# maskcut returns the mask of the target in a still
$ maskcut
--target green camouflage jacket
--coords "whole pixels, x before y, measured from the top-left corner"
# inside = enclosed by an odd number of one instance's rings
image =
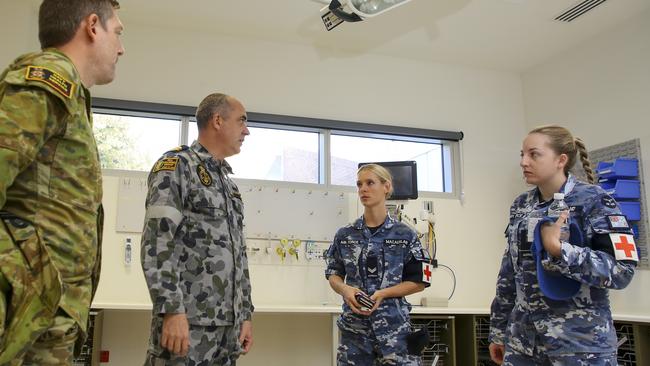
[[[5,300],[0,305],[0,317],[13,314],[12,319],[5,319],[6,329],[0,328],[0,353],[6,348],[6,338],[13,338],[11,342],[24,338],[26,342],[39,331],[38,318],[30,324],[19,324],[22,320],[17,318],[25,315],[46,317],[60,307],[74,319],[85,332],[89,309],[99,273],[99,261],[103,215],[101,206],[102,182],[100,163],[92,128],[91,100],[89,91],[82,85],[79,74],[70,59],[56,49],[47,49],[42,52],[24,55],[15,60],[0,76],[0,209],[4,217],[0,230],[0,288],[4,292],[11,286],[13,293],[2,296]],[[35,305],[33,301],[40,301],[44,308]]]

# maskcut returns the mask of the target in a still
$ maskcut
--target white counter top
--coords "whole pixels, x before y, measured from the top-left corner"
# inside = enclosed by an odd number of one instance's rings
[[[342,312],[341,305],[332,304],[318,305],[263,305],[255,305],[255,313],[329,313],[336,314]],[[489,310],[480,308],[431,307],[413,306],[411,313],[416,314],[489,314]],[[107,303],[93,303],[92,307],[97,309],[118,310],[152,310],[152,304],[129,304]]]
[[[614,320],[621,321],[631,322],[644,323],[650,324],[650,314],[629,314],[617,313],[613,313],[613,316]]]
[[[327,314],[336,314],[341,313],[341,306],[332,304],[320,305],[262,305],[255,305],[255,313],[266,314],[298,314],[302,313]],[[472,308],[450,307],[431,307],[413,306],[411,314],[420,314],[469,315],[473,314],[482,315],[489,315],[489,308]],[[144,310],[149,311],[153,308],[151,304],[122,304],[100,303],[94,303],[92,307],[96,309],[117,310]],[[613,316],[615,320],[650,324],[650,314],[626,313],[614,313]]]

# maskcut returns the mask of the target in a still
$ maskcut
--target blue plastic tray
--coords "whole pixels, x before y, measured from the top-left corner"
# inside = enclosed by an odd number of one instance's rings
[[[640,199],[640,184],[639,180],[619,179],[617,180],[607,180],[599,182],[599,185],[610,195],[617,200]]]
[[[634,177],[638,176],[638,160],[631,158],[618,158],[611,162],[601,162],[597,165],[596,169],[599,179],[610,179],[617,178]]]
[[[640,203],[632,201],[624,201],[622,202],[618,202],[623,214],[626,216],[629,221],[636,221],[640,220]]]

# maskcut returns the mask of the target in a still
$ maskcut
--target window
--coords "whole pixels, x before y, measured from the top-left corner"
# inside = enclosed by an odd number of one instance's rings
[[[356,182],[356,173],[359,163],[366,162],[376,162],[413,160],[417,162],[418,186],[419,191],[447,192],[451,191],[451,187],[445,187],[444,153],[445,149],[443,143],[433,140],[416,139],[419,141],[408,141],[409,139],[396,139],[389,136],[369,137],[342,135],[332,132],[331,139],[331,184],[354,186]]]
[[[102,168],[107,169],[133,170],[140,171],[149,171],[158,158],[165,152],[179,145],[180,120],[174,120],[99,113],[93,113],[93,129],[99,152]]]
[[[463,138],[462,132],[432,130],[384,125],[379,125],[248,112],[250,135],[246,137],[240,153],[227,158],[237,178],[339,186],[355,187],[358,163],[365,162],[416,160],[418,169],[418,187],[420,192],[434,192],[457,196],[461,182],[459,141]],[[103,169],[149,171],[155,162],[163,153],[180,144],[190,145],[199,136],[193,115],[196,107],[94,98],[94,129]]]
[[[226,158],[233,169],[234,177],[241,178],[309,183],[319,183],[319,132],[310,132],[263,127],[254,127],[250,124],[249,129],[250,135],[246,137],[239,154]],[[190,124],[188,143],[192,143],[199,136],[195,122]]]

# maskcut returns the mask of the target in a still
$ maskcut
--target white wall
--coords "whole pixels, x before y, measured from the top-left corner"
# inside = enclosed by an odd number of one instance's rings
[[[436,202],[439,233],[440,259],[458,268],[459,284],[454,304],[462,306],[486,306],[492,295],[494,278],[503,246],[502,232],[506,222],[507,209],[515,193],[520,190],[517,163],[520,137],[524,134],[522,92],[519,77],[514,74],[420,62],[370,55],[346,58],[321,58],[319,50],[308,47],[226,37],[215,34],[203,34],[151,28],[128,22],[126,13],[124,19],[127,29],[124,38],[127,52],[118,65],[118,79],[110,85],[93,87],[94,96],[192,105],[196,105],[204,95],[215,90],[225,91],[240,98],[251,111],[389,124],[426,128],[460,130],[465,132],[463,143],[466,203],[463,207],[455,199]],[[4,1],[0,25],[18,18],[27,24],[36,24],[34,5]],[[14,42],[10,37],[4,40],[0,62],[6,63],[20,53],[37,47],[37,43]],[[488,274],[472,279],[475,268],[481,268]],[[33,26],[26,33],[36,40],[36,30]],[[109,193],[116,191],[108,187],[106,201],[115,200]]]
[[[129,19],[127,12],[122,17],[126,25],[125,40],[126,53],[118,65],[118,78],[112,85],[92,88],[94,96],[177,104],[196,105],[206,93],[224,91],[241,99],[250,111],[438,129],[461,130],[466,134],[463,143],[465,205],[456,200],[435,199],[438,229],[439,260],[455,269],[458,279],[456,294],[448,306],[487,308],[493,296],[495,280],[505,243],[503,236],[509,205],[516,193],[522,190],[517,164],[520,141],[525,131],[522,92],[519,76],[515,74],[420,62],[374,55],[326,57],[327,52],[300,45],[273,43],[251,39],[238,39],[217,34],[195,33],[147,27]],[[37,48],[35,3],[1,0],[3,5],[0,15],[1,64],[6,64],[20,53]],[[106,321],[103,342],[104,348],[130,350],[118,365],[139,364],[142,359],[142,324],[146,323],[146,316],[134,312],[136,319]],[[263,327],[259,333],[268,347],[285,344],[284,336],[290,336],[294,330],[278,323],[276,335]],[[115,180],[106,179],[107,228],[113,219],[117,188]],[[451,288],[448,275],[442,271],[435,279],[436,283],[427,293],[433,296],[446,296]],[[107,232],[105,247],[121,245],[121,237]],[[144,287],[122,279],[126,291],[136,291],[139,297]],[[112,255],[106,255],[104,268],[109,268]],[[112,281],[111,275],[103,275],[102,281]],[[129,278],[136,280],[140,275],[134,272]],[[138,326],[137,332],[130,329]]]
[[[563,124],[585,141],[590,150],[633,139],[640,138],[644,163],[650,161],[650,35],[650,12],[645,12],[633,18],[625,25],[601,35],[526,72],[523,76],[527,127],[531,128],[537,125],[549,123]],[[650,270],[639,270],[629,287],[622,291],[611,291],[614,312],[650,315],[650,297],[647,290],[650,285]],[[645,165],[646,197],[650,197],[650,166]]]
[[[2,21],[0,36],[0,43],[2,46],[0,49],[0,64],[2,69],[20,54],[38,49],[37,18],[38,6],[34,0],[20,1],[0,0],[0,18]]]
[[[464,208],[455,200],[437,202],[439,226],[440,258],[457,268],[460,279],[455,304],[462,306],[486,306],[492,297],[494,279],[503,245],[502,234],[506,219],[508,206],[520,186],[516,177],[519,141],[524,132],[521,88],[518,75],[415,62],[376,56],[366,56],[347,59],[320,59],[317,51],[306,47],[227,38],[218,36],[165,31],[160,29],[141,28],[131,24],[127,39],[127,55],[120,66],[118,80],[108,87],[98,88],[96,94],[108,97],[194,105],[206,94],[214,90],[224,90],[240,98],[253,111],[378,123],[392,123],[413,127],[462,130],[467,135],[463,143],[466,202]],[[482,268],[490,274],[474,279],[475,268]],[[170,49],[180,54],[172,57]]]

